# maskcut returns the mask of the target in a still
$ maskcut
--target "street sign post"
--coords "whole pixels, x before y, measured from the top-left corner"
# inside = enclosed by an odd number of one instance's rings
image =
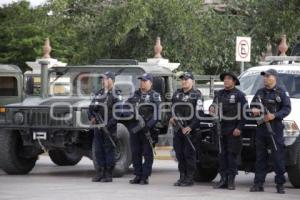
[[[241,62],[241,74],[244,70],[244,62],[250,62],[251,56],[251,38],[249,37],[239,37],[239,35],[236,39],[236,60],[237,62]]]

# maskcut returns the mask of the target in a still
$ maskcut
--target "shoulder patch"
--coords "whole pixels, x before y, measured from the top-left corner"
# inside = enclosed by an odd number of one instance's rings
[[[289,93],[287,91],[285,92],[286,96],[290,97],[289,96]]]

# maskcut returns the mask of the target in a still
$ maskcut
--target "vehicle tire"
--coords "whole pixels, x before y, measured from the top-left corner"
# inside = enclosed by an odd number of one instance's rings
[[[197,164],[196,172],[195,172],[194,176],[194,180],[198,182],[210,182],[215,179],[218,173],[218,170],[215,168],[204,168],[199,164]]]
[[[129,133],[127,129],[124,125],[119,123],[117,129],[117,139],[116,144],[117,146],[115,158],[116,160],[115,169],[114,167],[113,176],[116,177],[121,177],[128,171],[129,167],[131,164],[131,151],[129,137]],[[92,152],[93,158],[93,162],[96,169],[98,168],[98,167],[95,156],[94,144],[93,146]]]
[[[298,144],[296,150],[297,155],[297,159],[296,164],[287,168],[288,176],[291,183],[295,188],[300,188],[300,144]]]
[[[59,166],[74,166],[79,163],[82,158],[82,155],[78,154],[76,151],[72,152],[68,152],[63,150],[51,150],[48,152],[50,159],[51,157],[52,162]]]
[[[26,158],[21,156],[21,152],[23,152],[23,147],[21,135],[16,131],[0,130],[0,168],[8,174],[14,174],[18,175],[23,174],[27,174],[32,170],[35,165],[36,161],[38,157],[37,156],[29,158]]]

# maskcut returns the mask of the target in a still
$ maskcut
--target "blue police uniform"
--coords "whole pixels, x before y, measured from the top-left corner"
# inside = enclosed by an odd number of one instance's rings
[[[159,107],[161,100],[160,94],[151,89],[145,93],[140,89],[135,91],[133,96],[128,99],[128,104],[135,108],[133,112],[126,112],[122,114],[130,118],[130,114],[134,116],[133,120],[132,120],[127,123],[127,127],[130,133],[130,143],[132,155],[132,163],[133,165],[135,178],[129,181],[132,184],[148,184],[148,177],[152,174],[153,156],[153,145],[152,135],[155,129],[155,125],[159,120]],[[153,82],[153,77],[150,73],[145,73],[137,78],[143,81],[149,81]],[[128,105],[124,105],[125,109]]]
[[[118,102],[118,98],[114,97],[112,89],[106,92],[102,89],[96,93],[95,97],[92,101],[91,105],[89,107],[89,118],[95,117],[95,112],[97,112],[101,115],[103,119],[107,119],[107,123],[105,125],[112,135],[113,139],[116,137],[117,125],[117,119],[115,119],[112,110],[113,106]],[[115,150],[112,145],[108,137],[102,131],[95,127],[94,132],[94,143],[96,160],[99,167],[113,167],[115,163]],[[103,106],[108,106],[104,109],[107,109],[107,116],[104,116],[104,110]],[[99,108],[96,108],[98,104]]]
[[[136,108],[135,117],[127,126],[130,133],[130,142],[132,154],[132,160],[134,171],[135,178],[129,182],[132,184],[148,184],[148,177],[151,176],[154,157],[152,148],[154,144],[149,144],[152,143],[151,135],[154,131],[155,126],[159,119],[159,105],[161,101],[160,95],[152,89],[146,92],[142,92],[141,90],[137,90],[132,97],[128,99],[128,103],[132,105]],[[139,79],[153,81],[152,75],[148,74],[144,74],[143,76],[139,77]],[[144,122],[144,127],[140,127],[140,123],[138,119],[137,121],[136,115],[140,116]]]
[[[221,125],[221,138],[220,140],[221,152],[219,152],[219,172],[221,176],[221,181],[214,188],[222,188],[235,189],[234,179],[238,172],[238,157],[242,148],[242,136],[233,136],[233,130],[238,129],[241,131],[245,123],[244,111],[248,108],[248,104],[246,99],[245,94],[236,88],[234,88],[229,90],[223,89],[218,92],[213,101],[214,104],[219,103],[217,106],[221,109],[219,111],[221,119],[220,123]]]
[[[199,117],[204,117],[203,106],[203,99],[202,95],[200,91],[193,88],[188,91],[184,91],[183,89],[179,89],[173,94],[172,101],[172,117],[177,118],[190,118],[186,120],[181,120],[184,122],[183,127],[189,127],[193,130],[189,133],[192,143],[195,136],[195,129],[200,126],[200,122]],[[178,168],[180,175],[180,177],[178,181],[174,183],[174,186],[188,186],[193,185],[193,179],[196,168],[196,153],[179,127],[178,131],[174,131],[173,145],[178,163]],[[193,75],[189,72],[187,72],[179,78],[183,79],[193,79]]]
[[[264,106],[272,113],[275,115],[275,119],[270,122],[272,128],[276,135],[274,135],[275,142],[277,146],[277,151],[272,147],[271,157],[274,163],[275,179],[275,183],[278,185],[282,185],[285,183],[285,179],[284,172],[285,174],[284,151],[284,143],[283,132],[284,126],[282,122],[283,118],[289,115],[291,108],[291,104],[286,90],[276,85],[273,89],[269,89],[265,88],[259,89],[252,100],[251,107],[256,107],[257,103],[259,102],[258,97],[260,97]],[[265,181],[265,178],[268,172],[268,168],[267,164],[268,158],[268,150],[271,144],[270,136],[266,129],[265,123],[258,126],[256,132],[256,154],[255,177],[254,182],[256,186],[262,187]]]
[[[114,144],[117,139],[117,119],[114,117],[113,110],[114,105],[118,103],[120,98],[120,90],[113,91],[113,88],[107,91],[104,89],[100,89],[95,95],[89,107],[88,116],[90,120],[93,118],[97,119],[96,115],[100,116],[104,121],[102,122],[96,121],[97,124],[100,124],[105,126],[109,132],[110,136],[106,135],[103,130],[98,128],[94,128],[93,147],[93,153],[95,157],[96,176],[91,181],[98,182],[112,182],[112,174],[115,164],[115,149]],[[104,75],[104,78],[109,78],[114,79],[114,74],[110,72],[106,72]]]

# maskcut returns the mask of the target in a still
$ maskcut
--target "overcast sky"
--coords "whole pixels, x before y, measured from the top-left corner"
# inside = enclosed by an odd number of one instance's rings
[[[29,1],[31,4],[31,6],[36,6],[41,4],[47,1],[48,0],[26,0]],[[0,5],[7,4],[8,4],[14,1],[19,1],[17,0],[0,0]]]

